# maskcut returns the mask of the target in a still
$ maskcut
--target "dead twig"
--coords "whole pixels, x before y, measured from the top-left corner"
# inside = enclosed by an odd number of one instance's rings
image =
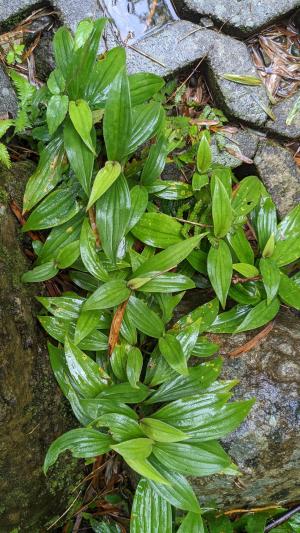
[[[138,53],[144,57],[145,57],[155,63],[163,67],[164,68],[166,68],[166,65],[161,62],[152,56],[131,45],[127,44],[127,47],[131,49],[137,53]]]
[[[228,357],[237,357],[243,354],[248,352],[257,346],[257,345],[261,340],[265,339],[272,330],[274,326],[274,322],[270,322],[266,327],[251,339],[243,345],[228,353]]]
[[[122,323],[124,315],[128,302],[129,298],[126,301],[119,305],[119,306],[114,316],[112,321],[110,330],[108,343],[109,351],[109,355],[111,355],[118,341],[120,330]]]

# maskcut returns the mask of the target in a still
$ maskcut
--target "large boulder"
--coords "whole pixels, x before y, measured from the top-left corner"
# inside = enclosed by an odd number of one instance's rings
[[[255,332],[237,335],[213,335],[213,339],[221,343],[221,351],[224,355],[223,379],[237,378],[240,382],[234,390],[234,399],[256,398],[256,402],[245,422],[222,443],[240,469],[242,475],[237,478],[217,475],[209,478],[193,478],[193,485],[202,504],[207,505],[214,504],[221,508],[264,506],[264,505],[296,501],[299,497],[300,456],[299,403],[300,368],[299,348],[300,344],[300,318],[286,309],[276,319],[272,331],[252,349],[235,357],[229,357],[229,353],[244,345],[250,338],[254,337]]]
[[[13,528],[19,528],[22,532],[35,533],[45,530],[44,526],[49,519],[53,519],[68,507],[68,500],[80,473],[78,462],[64,457],[64,461],[59,463],[49,476],[45,477],[42,471],[44,457],[48,447],[55,438],[72,427],[75,423],[54,379],[45,344],[45,338],[40,330],[35,316],[36,310],[34,295],[38,293],[36,287],[23,285],[20,280],[22,273],[30,267],[23,250],[24,243],[17,223],[9,208],[10,199],[14,199],[21,206],[22,189],[32,170],[32,165],[24,162],[13,165],[12,171],[0,171],[0,366],[0,529],[1,533],[10,533]]]

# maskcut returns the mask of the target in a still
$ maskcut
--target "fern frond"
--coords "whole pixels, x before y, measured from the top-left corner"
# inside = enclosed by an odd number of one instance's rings
[[[0,143],[0,163],[1,163],[9,169],[11,166],[11,162],[9,154],[6,146],[2,143]]]
[[[28,114],[29,109],[31,101],[35,91],[35,88],[28,82],[26,78],[19,74],[15,71],[11,69],[9,72],[9,74],[15,86],[19,103],[19,108],[17,116],[15,122],[15,132],[18,133],[24,131],[26,128],[31,126],[30,120]]]
[[[10,119],[2,119],[4,120],[0,120],[0,138],[4,135],[9,128],[10,127],[14,124],[14,120]]]

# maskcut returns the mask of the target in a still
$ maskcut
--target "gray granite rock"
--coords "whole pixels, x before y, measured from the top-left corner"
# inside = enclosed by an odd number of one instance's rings
[[[74,30],[79,21],[87,17],[99,17],[102,13],[98,5],[97,0],[86,0],[82,1],[78,0],[52,0],[51,4],[57,11],[61,22],[69,26]],[[17,20],[20,20],[24,13],[29,13],[41,5],[41,0],[10,0],[10,2],[6,2],[5,0],[0,0],[0,27],[2,23],[14,25]]]
[[[273,107],[273,111],[277,120],[274,121],[270,119],[266,122],[266,128],[272,133],[284,136],[291,139],[295,139],[300,137],[300,113],[297,114],[291,126],[286,125],[286,120],[288,116],[296,101],[300,99],[300,90],[295,95],[290,98],[284,99],[279,103]]]
[[[211,146],[214,164],[215,163],[228,167],[235,168],[243,164],[242,159],[235,157],[225,150],[226,148],[231,149],[245,156],[251,160],[254,158],[258,145],[259,137],[254,131],[247,129],[240,129],[237,133],[232,135],[225,140],[225,146],[223,150],[219,148],[216,142],[215,136],[212,136]]]
[[[205,57],[209,68],[209,78],[219,105],[223,106],[224,110],[229,116],[233,116],[256,126],[261,125],[266,121],[266,114],[258,103],[267,105],[267,97],[263,87],[251,87],[230,82],[222,78],[222,74],[229,73],[255,75],[256,72],[245,44],[235,39],[201,27],[186,21],[175,21],[143,38],[134,45],[135,50],[128,48],[128,68],[130,72],[145,71],[153,72],[163,76],[169,76],[180,70],[191,68]]]
[[[256,31],[260,28],[291,12],[293,10],[300,6],[299,0],[258,0],[254,1],[250,0],[173,0],[178,12],[182,18],[187,18],[197,22],[202,15],[211,17],[219,24],[223,26],[223,31],[227,32],[231,31],[238,35],[243,36],[248,35]]]
[[[16,115],[17,109],[17,101],[15,93],[9,78],[0,66],[0,117],[6,115],[6,113],[13,117]]]
[[[278,143],[271,141],[260,142],[260,144],[254,160],[259,176],[272,196],[277,207],[280,216],[282,217],[300,201],[300,171],[295,162],[292,153],[287,149],[283,147]]]
[[[226,476],[215,476],[208,478],[194,478],[192,482],[202,504],[207,505],[214,503],[220,508],[241,507],[254,507],[277,503],[283,504],[292,501],[297,501],[299,497],[300,459],[299,405],[300,373],[299,345],[300,341],[300,319],[289,311],[285,311],[276,319],[274,327],[270,334],[253,349],[237,358],[224,358],[223,378],[228,379],[239,378],[239,383],[234,390],[234,399],[256,398],[256,402],[245,422],[222,443],[243,474],[237,479]],[[221,342],[221,351],[226,354],[253,336],[254,332],[232,336],[212,336],[215,340]]]

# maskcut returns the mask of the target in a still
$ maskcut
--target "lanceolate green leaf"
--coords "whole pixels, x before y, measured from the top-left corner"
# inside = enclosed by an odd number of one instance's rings
[[[164,326],[163,322],[156,312],[151,310],[144,301],[133,296],[131,296],[127,305],[126,312],[131,320],[140,331],[145,334],[151,337],[158,338],[162,335],[164,330]]]
[[[115,78],[125,66],[126,56],[124,47],[116,47],[106,52],[102,59],[98,60],[94,68],[90,73],[89,81],[86,85],[84,91],[85,91],[84,96],[91,106],[104,107],[106,101],[109,93],[109,89]]]
[[[189,512],[184,519],[176,533],[205,533],[204,524],[202,519],[200,515],[192,512]]]
[[[128,77],[129,84],[132,104],[132,106],[136,106],[143,103],[149,99],[153,96],[163,87],[165,83],[163,78],[154,74],[141,72],[139,73],[133,74]]]
[[[189,438],[188,435],[164,422],[150,418],[143,418],[140,423],[140,427],[144,434],[149,438],[155,441],[168,443],[173,442],[177,442],[185,440]]]
[[[57,129],[64,120],[66,116],[68,109],[68,102],[69,104],[68,96],[64,95],[53,95],[50,99],[48,103],[47,112],[47,122],[50,135],[53,135]]]
[[[244,319],[251,309],[251,305],[237,305],[230,310],[225,312],[218,315],[213,323],[207,330],[208,331],[214,333],[231,333],[235,332],[236,328],[242,323]]]
[[[109,276],[102,263],[96,249],[96,238],[92,230],[88,219],[86,217],[83,222],[81,231],[80,240],[80,248],[81,258],[83,263],[86,268],[93,276],[99,280],[104,281],[109,281]]]
[[[77,345],[93,331],[96,329],[100,322],[100,313],[97,311],[81,311],[78,318],[76,325],[74,339],[74,343]]]
[[[264,300],[251,309],[242,322],[236,329],[235,332],[239,332],[251,330],[262,326],[271,321],[276,316],[278,312],[280,307],[280,303],[278,298],[274,298],[268,306],[267,300]]]
[[[232,214],[231,201],[224,186],[217,176],[215,179],[215,185],[213,194],[212,205],[212,213],[214,225],[214,230],[215,236],[220,238],[225,236],[228,232],[231,226],[232,220]]]
[[[166,248],[183,240],[182,231],[182,225],[172,217],[162,213],[145,213],[140,220],[132,229],[132,234],[138,239],[148,245],[160,248]]]
[[[277,217],[276,208],[271,198],[268,196],[262,198],[257,208],[254,212],[254,216],[253,217],[257,235],[259,246],[261,252],[264,250],[265,246],[271,235],[276,233],[277,221]]]
[[[100,286],[86,301],[83,307],[83,310],[99,310],[112,308],[118,305],[127,299],[130,295],[130,290],[126,286],[126,282],[122,280],[113,280]]]
[[[146,161],[142,171],[141,178],[141,182],[145,185],[150,185],[154,183],[160,176],[165,166],[168,150],[168,143],[165,137],[162,134],[157,141],[151,147]]]
[[[283,266],[295,261],[300,257],[300,241],[299,237],[300,225],[300,203],[286,216],[278,226],[277,231],[275,249],[272,258],[279,266]]]
[[[91,135],[92,125],[93,127],[92,113],[89,106],[85,100],[80,99],[76,101],[71,101],[69,105],[69,115],[75,129],[80,136],[84,143],[89,149],[94,154],[94,147]]]
[[[245,233],[242,227],[238,227],[227,234],[227,239],[237,258],[240,262],[244,263],[253,264],[254,262],[254,253],[252,248],[249,242],[246,237]]]
[[[282,273],[281,273],[279,289],[279,295],[282,301],[286,304],[300,311],[300,286],[291,278]]]
[[[231,282],[232,274],[232,259],[230,251],[227,244],[222,240],[220,240],[216,247],[212,245],[208,254],[207,265],[208,275],[211,283],[218,297],[223,308],[225,308],[227,296]]]
[[[146,188],[140,185],[136,185],[130,190],[131,203],[130,218],[127,225],[127,233],[138,224],[143,215],[146,210],[148,202],[148,193]]]
[[[23,231],[37,230],[50,228],[62,224],[75,216],[81,208],[80,204],[76,198],[74,192],[70,188],[62,187],[52,192],[39,204],[31,214],[23,227]]]
[[[48,261],[56,257],[59,251],[71,243],[75,241],[79,238],[83,217],[81,213],[80,213],[69,221],[51,230],[40,252],[37,261],[37,265]]]
[[[73,38],[70,31],[66,27],[62,27],[57,30],[54,37],[53,42],[54,53],[56,65],[65,76],[69,72],[72,55],[73,51],[74,43]]]
[[[206,135],[204,134],[201,139],[198,150],[197,155],[197,166],[199,173],[203,174],[207,172],[211,165],[212,161],[212,155],[210,146],[208,141]]]
[[[153,452],[156,458],[167,468],[173,471],[181,473],[185,475],[200,476],[205,476],[214,474],[220,472],[224,472],[227,468],[231,467],[231,460],[220,445],[217,442],[212,441],[201,444],[191,444],[184,442],[154,443]]]
[[[73,382],[79,392],[86,397],[94,397],[102,391],[107,386],[107,382],[102,377],[99,367],[96,362],[80,350],[76,345],[72,343],[67,336],[65,343],[65,352],[66,362]]]
[[[236,189],[233,194],[232,207],[234,211],[236,216],[244,216],[254,209],[258,202],[260,198],[262,188],[259,179],[255,176],[248,176],[241,181]]]
[[[162,251],[143,263],[134,273],[134,278],[129,281],[129,286],[133,288],[135,287],[136,280],[145,279],[144,283],[155,277],[160,273],[162,273],[172,269],[185,259],[198,244],[204,235],[202,234],[185,240],[181,242],[168,247],[167,249]],[[140,287],[142,284],[139,280],[136,284]]]
[[[182,349],[181,345],[174,335],[167,334],[159,340],[159,348],[162,355],[165,359],[169,365],[173,369],[180,374],[184,375],[188,375],[187,361]]]
[[[186,276],[180,274],[166,273],[162,274],[143,285],[139,288],[137,290],[147,293],[162,293],[166,296],[166,293],[172,293],[176,292],[183,291],[194,288],[195,284],[191,279]]]
[[[101,197],[96,204],[96,220],[102,246],[104,251],[110,260],[115,263],[117,259],[118,249],[123,238],[126,233],[127,225],[130,219],[131,207],[131,200],[128,185],[125,178],[122,174],[117,180]]]
[[[143,104],[134,108],[133,107],[132,120],[132,125],[131,134],[127,149],[127,154],[130,154],[137,150],[137,148],[158,133],[164,119],[164,111],[159,102],[153,102],[148,104]]]
[[[87,196],[90,194],[91,183],[94,164],[94,156],[91,150],[85,144],[73,125],[70,120],[67,120],[64,126],[64,143],[70,165],[83,189]]]
[[[46,473],[51,466],[55,463],[59,455],[69,449],[74,457],[87,458],[95,457],[109,451],[111,441],[110,437],[96,430],[87,428],[78,428],[65,433],[53,442],[48,450],[44,464],[44,472]]]
[[[124,67],[116,77],[111,87],[109,95],[106,103],[103,127],[107,156],[109,160],[122,162],[125,158],[128,152],[128,148],[132,129],[132,117],[130,92],[128,78]]]
[[[40,282],[48,280],[55,276],[59,270],[54,261],[50,261],[42,264],[23,274],[21,279],[23,283],[36,282]]]
[[[135,493],[131,515],[130,529],[131,533],[157,533],[160,531],[166,533],[172,533],[172,518],[171,505],[151,487],[148,480],[142,479],[139,483]]]
[[[280,280],[280,271],[277,265],[269,258],[260,258],[259,266],[267,296],[267,304],[270,304],[273,299],[277,294],[279,288]]]
[[[141,351],[136,347],[132,347],[128,354],[126,366],[126,370],[127,378],[129,382],[132,387],[137,387],[137,383],[139,380],[142,369],[143,363],[143,357]]]
[[[119,176],[121,172],[121,167],[118,162],[114,162],[108,161],[105,165],[97,174],[94,181],[88,204],[86,209],[88,210],[109,188],[115,181]]]
[[[157,493],[168,501],[172,505],[180,509],[196,513],[200,513],[200,507],[196,496],[192,488],[184,476],[177,472],[171,471],[163,466],[163,464],[159,462],[153,454],[150,459],[151,464],[164,476],[164,478],[170,482],[170,486],[152,481],[149,481],[150,485]]]
[[[61,269],[65,269],[71,266],[78,258],[80,254],[79,239],[68,244],[58,252],[55,262],[58,268]]]
[[[23,211],[25,212],[30,210],[56,186],[60,179],[62,171],[61,166],[64,155],[63,140],[61,136],[57,136],[44,148],[40,155],[40,159],[37,168],[27,182],[23,202]]]
[[[137,421],[123,414],[115,413],[114,412],[102,415],[93,422],[93,426],[98,428],[105,427],[109,428],[109,430],[114,440],[118,442],[121,442],[142,437],[144,436],[141,430]]]
[[[220,358],[214,360],[209,363],[202,364],[196,367],[189,368],[189,376],[176,376],[160,386],[158,390],[145,402],[148,404],[152,404],[185,398],[197,394],[203,393],[217,378],[221,371],[222,365],[222,361]]]

